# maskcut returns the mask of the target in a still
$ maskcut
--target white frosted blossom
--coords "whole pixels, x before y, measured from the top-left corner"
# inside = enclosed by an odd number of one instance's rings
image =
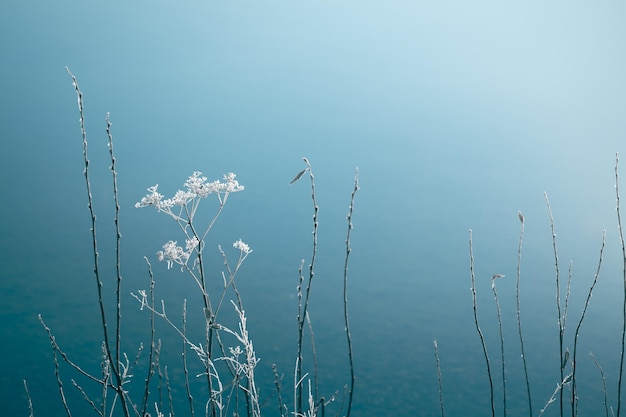
[[[197,238],[194,237],[186,240],[185,250],[181,246],[177,246],[177,241],[169,241],[163,245],[163,250],[157,252],[157,257],[159,261],[166,261],[170,270],[174,263],[185,266],[193,250],[198,246],[199,242]]]
[[[135,206],[137,208],[149,206],[158,206],[163,198],[163,195],[157,192],[158,184],[155,185],[147,189],[149,193],[144,197],[142,198],[140,202],[136,203]]]
[[[229,173],[225,175],[224,176],[225,183],[222,183],[222,189],[221,191],[229,193],[243,191],[244,187],[239,184],[237,180],[235,180],[236,175],[233,173]]]
[[[247,254],[251,253],[252,251],[248,244],[245,243],[240,239],[233,243],[233,247],[237,248],[238,249],[244,253]]]
[[[142,200],[134,205],[137,208],[152,206],[177,218],[172,211],[172,207],[177,206],[183,207],[192,202],[197,205],[196,198],[205,198],[211,194],[218,194],[221,204],[226,198],[219,195],[223,194],[226,195],[244,190],[244,186],[239,184],[234,173],[225,174],[222,181],[218,180],[211,182],[207,182],[207,178],[203,176],[201,171],[194,171],[192,175],[188,177],[184,184],[185,190],[178,190],[172,198],[164,199],[163,195],[157,192],[158,184],[148,188],[148,194],[141,199]]]
[[[201,171],[195,171],[187,180],[184,185],[188,189],[189,193],[194,194],[194,196],[206,197],[210,192],[208,184],[206,184],[207,178],[203,176]]]
[[[186,240],[186,248],[187,252],[191,252],[194,248],[198,246],[199,242],[197,238],[195,236],[191,238]]]

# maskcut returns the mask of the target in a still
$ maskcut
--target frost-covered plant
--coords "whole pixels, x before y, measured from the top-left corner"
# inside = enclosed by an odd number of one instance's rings
[[[139,309],[150,312],[150,343],[139,343],[133,361],[122,348],[122,313],[121,235],[116,165],[109,115],[105,118],[115,207],[115,285],[112,294],[103,291],[104,281],[100,266],[95,211],[93,204],[83,105],[83,95],[73,74],[68,69],[77,97],[83,146],[84,170],[91,224],[94,269],[103,338],[99,352],[100,368],[94,372],[82,368],[60,347],[52,331],[40,315],[40,320],[51,342],[55,375],[62,404],[68,417],[72,415],[71,401],[67,395],[61,368],[62,363],[76,371],[83,381],[70,380],[82,398],[98,416],[149,417],[152,403],[157,417],[174,416],[174,399],[177,389],[170,385],[168,367],[161,363],[161,340],[157,337],[155,320],[161,319],[182,339],[182,364],[184,390],[188,403],[188,415],[195,417],[196,413],[209,417],[238,416],[261,417],[261,405],[255,371],[259,362],[247,326],[247,318],[235,279],[244,261],[254,251],[240,238],[232,244],[238,255],[232,264],[221,246],[216,247],[223,259],[223,271],[213,271],[204,260],[205,241],[231,194],[244,190],[233,173],[225,174],[221,180],[210,181],[199,171],[193,172],[183,184],[183,189],[177,191],[169,199],[160,193],[157,184],[148,188],[148,193],[134,206],[138,208],[153,207],[178,223],[182,236],[168,240],[156,254],[158,260],[166,263],[168,271],[176,266],[196,283],[202,300],[203,335],[189,336],[187,332],[187,299],[182,302],[182,324],[176,324],[167,313],[165,300],[155,301],[155,278],[150,261],[146,258],[150,280],[149,287],[130,294],[139,304]],[[334,401],[339,391],[326,398],[318,393],[317,364],[312,324],[308,311],[317,247],[318,207],[316,202],[314,178],[308,159],[303,158],[307,167],[293,178],[291,185],[308,172],[310,177],[314,210],[312,255],[307,278],[303,272],[304,260],[299,271],[297,324],[298,332],[294,387],[294,408],[291,412],[282,400],[280,382],[282,378],[273,364],[278,405],[281,417],[290,415],[311,417],[324,414],[325,407]],[[358,189],[358,170],[348,215],[348,229],[344,270],[344,314],[351,382],[344,387],[345,404],[341,404],[337,416],[345,409],[345,416],[349,417],[352,404],[354,377],[347,299],[347,286],[351,223],[355,194]],[[305,327],[309,329],[313,358],[313,376],[303,370]],[[188,352],[195,353],[197,380],[207,388],[192,389]],[[236,324],[221,319],[221,306],[231,297]],[[214,197],[217,204],[212,215],[206,217],[198,211],[202,201]],[[105,306],[110,302],[109,297],[114,297],[113,320]],[[29,402],[30,416],[34,411],[25,379],[24,386]],[[307,399],[302,386],[306,381],[309,388]],[[199,405],[198,400],[202,401],[202,412],[198,412]],[[96,390],[86,384],[96,384]]]
[[[240,296],[235,285],[235,276],[245,259],[253,250],[239,238],[232,246],[240,252],[235,267],[231,268],[225,252],[218,246],[228,273],[222,273],[223,291],[213,300],[207,286],[207,273],[203,256],[206,237],[222,211],[230,194],[244,190],[243,186],[239,184],[234,173],[229,173],[223,176],[223,180],[209,181],[197,170],[184,182],[184,189],[176,191],[173,197],[165,199],[158,191],[158,185],[148,187],[148,194],[135,204],[136,208],[152,207],[172,218],[179,226],[185,238],[185,247],[179,246],[175,240],[168,240],[156,254],[158,260],[166,262],[169,270],[175,264],[190,275],[199,288],[204,304],[205,336],[203,341],[195,343],[188,339],[184,330],[175,325],[166,314],[164,300],[159,310],[149,302],[146,290],[138,290],[138,295],[132,294],[141,304],[141,309],[146,308],[164,319],[177,331],[191,351],[195,352],[205,370],[198,375],[206,377],[209,396],[206,402],[206,410],[209,415],[225,415],[234,401],[235,410],[238,406],[234,391],[240,390],[244,393],[249,415],[260,416],[259,398],[254,377],[254,369],[258,362],[246,325],[247,321]],[[239,328],[236,332],[218,322],[217,316],[227,291],[232,287],[236,293],[237,303],[232,302],[239,321]],[[216,212],[203,229],[198,226],[197,214],[201,201],[215,194],[218,205]],[[225,333],[235,337],[236,342],[243,345],[243,351],[239,345],[226,349],[220,333]],[[224,383],[224,373],[229,373],[230,383]],[[226,364],[226,369],[217,368],[219,362]],[[193,405],[190,401],[191,412],[193,416]],[[189,394],[189,380],[186,387]]]

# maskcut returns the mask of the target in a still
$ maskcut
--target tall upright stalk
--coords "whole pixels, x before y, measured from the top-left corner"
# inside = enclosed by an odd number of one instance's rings
[[[491,366],[485,341],[482,331],[479,324],[477,310],[477,304],[475,284],[474,259],[473,255],[472,232],[470,228],[469,235],[470,265],[471,285],[473,304],[473,313],[477,332],[480,338],[486,363],[489,382],[490,392],[491,411],[492,417],[495,417],[495,406],[494,395],[493,380],[491,370]]]
[[[594,363],[598,369],[600,373],[602,381],[603,387],[604,399],[605,417],[609,417],[609,413],[608,396],[606,381],[606,377],[603,369],[596,359],[592,352],[589,353]],[[612,411],[612,406],[611,408],[611,413]]]
[[[302,383],[303,375],[303,342],[304,330],[307,314],[312,282],[314,277],[314,273],[317,249],[318,215],[319,209],[316,198],[314,176],[311,165],[307,158],[303,157],[303,160],[308,167],[299,173],[291,182],[292,183],[296,181],[308,170],[311,186],[311,196],[313,204],[313,244],[311,260],[309,267],[309,273],[304,294],[301,293],[302,289],[302,274],[301,274],[299,293],[301,298],[305,300],[300,302],[298,316],[298,335],[297,356],[295,376],[295,381],[297,381],[296,400],[296,412],[299,415],[303,413],[303,387]]]
[[[567,362],[563,360],[564,356],[564,337],[566,316],[561,311],[561,301],[560,278],[559,262],[557,249],[555,228],[553,215],[547,193],[545,191],[544,195],[548,209],[551,227],[552,238],[554,259],[555,261],[556,287],[556,301],[558,318],[559,334],[560,382],[564,380],[564,370]],[[559,390],[560,416],[563,417],[563,391]]]
[[[129,408],[127,402],[126,393],[122,387],[122,378],[119,367],[119,334],[116,330],[116,338],[115,343],[116,347],[115,356],[112,351],[105,311],[102,290],[102,281],[100,277],[99,264],[99,256],[97,243],[96,224],[96,217],[93,205],[93,200],[89,172],[89,165],[87,139],[84,118],[83,96],[76,78],[66,66],[66,70],[71,77],[77,96],[79,115],[79,119],[83,144],[83,154],[85,167],[84,174],[87,189],[88,201],[88,207],[90,212],[91,222],[91,228],[94,262],[94,273],[96,281],[98,294],[98,299],[106,353],[115,379],[115,383],[114,388],[120,398],[125,417],[130,415]],[[120,235],[118,225],[119,217],[118,219],[119,212],[116,208],[116,229],[118,237],[118,246]],[[121,277],[118,269],[118,297]],[[117,194],[117,189],[115,186],[113,194]],[[110,149],[113,162],[112,146]],[[111,169],[115,172],[113,164]],[[115,175],[114,176],[114,184],[116,184]],[[120,314],[118,309],[118,320]],[[117,206],[117,195],[116,197],[115,196]]]
[[[523,337],[521,321],[520,298],[520,289],[521,267],[522,246],[524,230],[524,217],[520,210],[518,211],[518,215],[521,225],[520,235],[518,249],[517,271],[516,278],[516,313],[521,351],[521,355],[523,364],[528,401],[529,417],[533,417],[533,411],[530,387],[527,366]]]
[[[494,295],[495,302],[497,311],[497,316],[499,328],[500,343],[501,357],[501,371],[503,391],[503,416],[506,417],[507,413],[506,396],[507,398],[506,387],[505,360],[503,330],[500,305],[497,293],[496,285],[495,283],[496,279],[504,277],[504,274],[496,274],[492,276],[492,288]]]
[[[115,352],[116,364],[120,359],[121,327],[121,286],[122,282],[121,267],[121,236],[119,218],[120,208],[118,194],[117,180],[116,161],[113,148],[113,140],[111,130],[110,114],[106,113],[106,131],[108,139],[108,145],[111,163],[110,169],[112,173],[113,189],[113,194],[115,206],[115,212],[114,221],[116,233],[116,319]]]
[[[350,416],[353,399],[354,384],[355,380],[354,371],[353,357],[352,340],[350,330],[348,307],[348,262],[351,251],[350,240],[352,228],[353,228],[352,219],[355,197],[356,194],[359,189],[358,174],[358,169],[357,169],[354,182],[354,188],[351,195],[351,199],[347,218],[348,224],[348,228],[346,240],[346,253],[344,269],[343,292],[344,300],[344,317],[347,341],[350,372],[350,384],[348,390],[348,401],[346,417]]]
[[[577,412],[577,395],[576,388],[577,344],[580,328],[584,319],[590,300],[592,296],[592,292],[598,280],[603,258],[603,251],[605,246],[606,234],[606,229],[603,234],[602,241],[597,269],[594,278],[593,282],[589,290],[580,319],[577,325],[575,332],[572,357],[572,382],[571,393],[572,417],[575,417]]]
[[[619,157],[616,152],[615,175],[615,183],[617,206],[616,204],[619,235],[622,249],[623,267],[624,298],[623,301],[623,320],[621,344],[620,362],[618,382],[617,403],[617,417],[620,417],[621,405],[621,396],[624,362],[626,331],[626,249],[621,218],[620,196],[619,189],[619,176],[618,171]]]
[[[433,342],[437,373],[438,385],[439,399],[439,403],[440,407],[441,417],[445,417],[444,406],[443,395],[442,376],[439,357],[438,346],[437,342],[435,339]]]

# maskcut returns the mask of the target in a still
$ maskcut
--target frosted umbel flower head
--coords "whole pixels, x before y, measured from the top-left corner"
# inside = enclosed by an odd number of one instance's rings
[[[246,254],[246,255],[251,253],[252,251],[248,244],[245,243],[240,239],[233,243],[233,247],[240,250],[242,253]]]
[[[163,195],[157,192],[158,184],[148,188],[148,194],[135,204],[135,208],[154,206],[157,210],[172,214],[172,207],[178,206],[183,207],[191,203],[197,207],[197,199],[208,197],[211,194],[216,194],[220,204],[224,204],[229,194],[245,190],[243,186],[239,184],[234,173],[228,173],[223,176],[223,181],[218,180],[211,182],[207,182],[207,178],[203,176],[201,171],[194,171],[192,175],[188,177],[184,184],[185,190],[178,190],[172,198],[168,199],[163,199]]]
[[[174,263],[185,266],[190,257],[193,250],[197,247],[199,243],[197,238],[193,237],[191,239],[187,239],[186,242],[185,249],[177,245],[177,242],[171,240],[163,245],[163,250],[157,252],[157,258],[161,261],[166,261],[168,265],[168,269],[171,269]]]
[[[194,171],[183,184],[183,189],[177,190],[172,198],[165,198],[163,194],[158,192],[158,184],[148,188],[148,193],[140,201],[135,204],[135,208],[155,207],[158,212],[162,212],[173,218],[178,224],[185,235],[186,241],[185,247],[178,246],[176,241],[170,240],[157,253],[158,260],[167,262],[169,270],[175,263],[186,268],[190,258],[201,255],[205,238],[220,214],[230,194],[244,190],[243,186],[237,181],[234,173],[224,174],[222,180],[210,181],[199,171]],[[219,203],[217,210],[208,221],[206,228],[199,229],[194,219],[201,200],[206,198],[213,194],[216,196]],[[251,248],[240,240],[235,243],[235,247],[245,255],[250,254]],[[193,266],[197,266],[195,258]]]

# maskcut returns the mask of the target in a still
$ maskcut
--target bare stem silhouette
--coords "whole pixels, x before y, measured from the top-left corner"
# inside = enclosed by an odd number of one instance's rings
[[[516,313],[521,352],[521,356],[523,365],[528,401],[529,417],[533,417],[533,411],[530,387],[528,373],[524,344],[521,320],[520,295],[521,264],[522,250],[522,246],[524,231],[524,217],[520,210],[518,212],[518,216],[521,226],[518,249],[517,269],[516,280]]]
[[[473,249],[472,231],[470,228],[469,235],[470,265],[471,285],[474,319],[477,332],[480,338],[483,351],[486,363],[490,392],[491,413],[493,417],[495,417],[495,409],[494,392],[490,361],[483,333],[480,327],[478,318],[476,293],[475,282],[474,262]]]

